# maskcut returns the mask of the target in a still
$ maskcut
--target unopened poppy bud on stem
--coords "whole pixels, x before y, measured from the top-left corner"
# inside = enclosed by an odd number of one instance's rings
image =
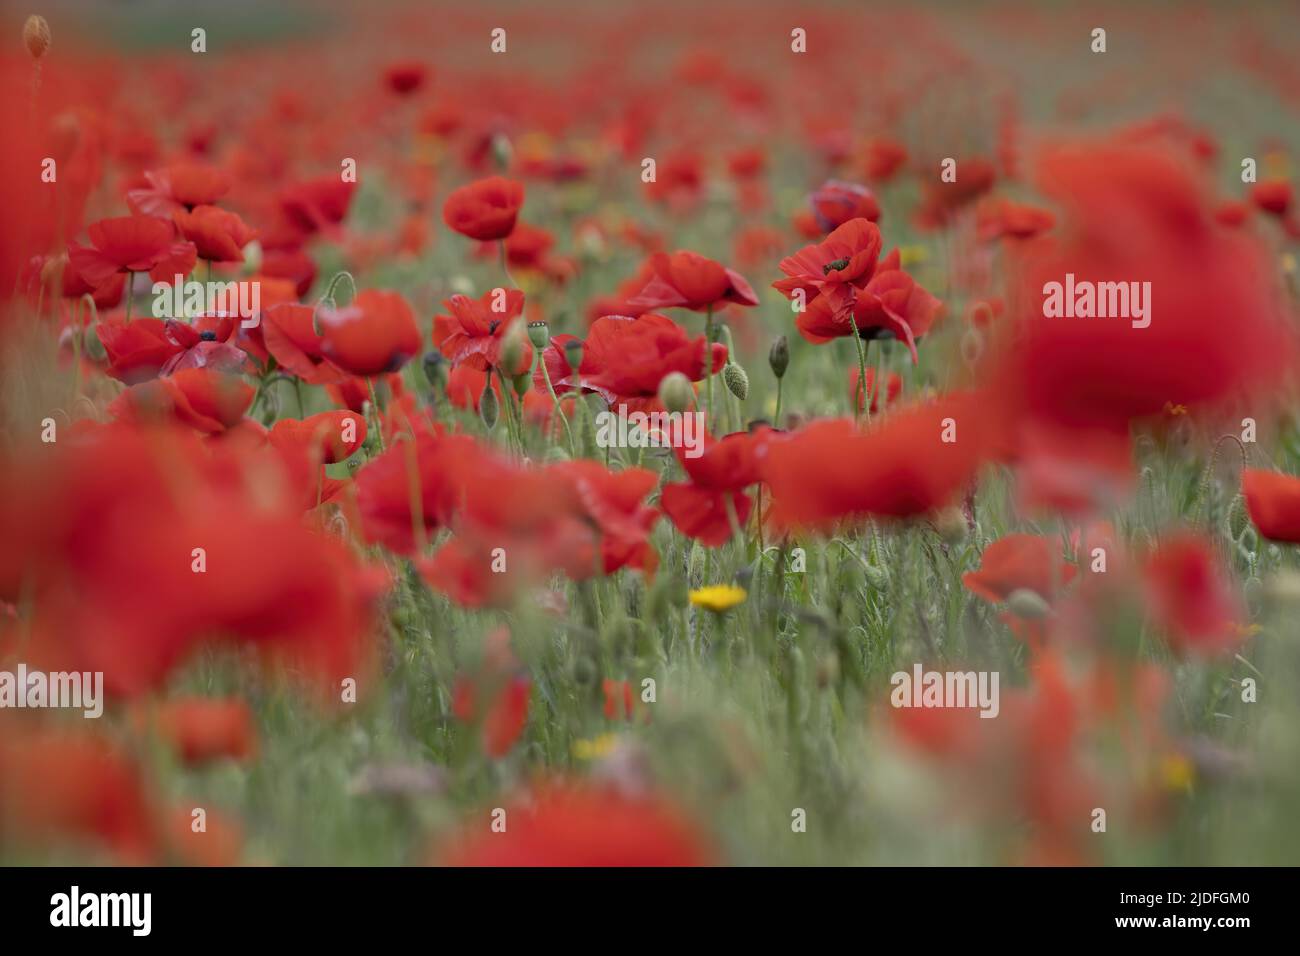
[[[479,402],[479,411],[482,421],[489,430],[493,429],[498,421],[500,408],[499,400],[492,386],[491,376],[488,376]]]
[[[40,59],[46,52],[51,44],[51,32],[47,21],[41,15],[33,14],[28,16],[24,24],[23,33],[24,43],[30,55],[35,59]]]
[[[747,398],[749,385],[747,374],[742,367],[734,363],[728,363],[723,370],[723,380],[729,390],[739,399],[743,401]]]
[[[446,364],[443,356],[437,351],[430,351],[425,354],[423,360],[423,368],[427,381],[432,385],[440,385],[445,382],[446,374]]]
[[[536,321],[528,323],[527,330],[529,338],[534,347],[540,350],[546,348],[550,340],[548,323],[545,321]]]
[[[583,359],[583,343],[577,340],[573,340],[565,344],[564,349],[565,357],[571,371],[576,374],[578,371]]]
[[[674,371],[663,377],[659,385],[658,396],[660,401],[669,412],[683,412],[690,408],[694,401],[694,390],[689,379],[683,373]]]
[[[775,376],[779,379],[783,378],[789,363],[789,348],[787,339],[783,334],[774,341],[769,353],[769,363]]]

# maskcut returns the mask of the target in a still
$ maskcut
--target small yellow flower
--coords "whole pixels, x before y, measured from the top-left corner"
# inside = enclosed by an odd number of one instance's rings
[[[929,251],[924,245],[909,245],[900,247],[899,251],[900,259],[900,265],[905,268],[926,262],[929,258]]]
[[[1243,639],[1254,636],[1262,631],[1261,625],[1254,623],[1248,625],[1244,625],[1239,623],[1234,623],[1232,626],[1235,634],[1239,639]]]
[[[1191,791],[1195,775],[1193,763],[1182,754],[1172,753],[1161,758],[1159,772],[1162,783],[1169,791]]]
[[[716,613],[721,613],[743,602],[747,596],[746,590],[740,587],[732,585],[712,585],[689,592],[689,600],[692,605],[705,608]]]
[[[617,736],[611,733],[606,733],[592,739],[581,739],[573,741],[572,750],[574,757],[580,760],[595,760],[609,755],[614,749],[617,743]]]

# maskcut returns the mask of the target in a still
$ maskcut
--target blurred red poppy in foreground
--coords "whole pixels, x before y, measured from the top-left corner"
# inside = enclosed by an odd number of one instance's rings
[[[1065,561],[1058,542],[1047,537],[1025,534],[1009,534],[991,543],[984,551],[979,570],[963,574],[963,582],[969,590],[993,604],[1004,602],[1015,590],[1026,589],[1049,601],[1077,575],[1077,567]]]
[[[1285,474],[1255,469],[1245,469],[1241,474],[1242,489],[1250,518],[1261,535],[1270,540],[1289,543],[1300,543],[1300,479]]]
[[[894,411],[864,431],[845,419],[818,421],[795,433],[773,439],[759,450],[764,479],[773,490],[773,519],[782,523],[827,528],[840,519],[856,519],[872,515],[895,518],[917,516],[949,503],[973,481],[993,446],[996,432],[974,396],[954,393],[934,401]]]
[[[197,251],[192,243],[176,240],[174,227],[166,221],[149,216],[126,216],[100,220],[89,225],[87,230],[90,240],[90,246],[71,245],[69,249],[70,265],[86,283],[95,288],[102,287],[119,273],[148,272],[155,281],[172,281],[175,274],[187,275],[194,267]]]
[[[322,305],[317,314],[322,334],[321,352],[335,365],[353,375],[368,377],[395,371],[420,350],[420,335],[412,310],[400,294],[390,291],[368,289],[358,294],[351,304],[341,309]]]
[[[1172,647],[1180,653],[1194,655],[1214,655],[1228,652],[1240,643],[1247,631],[1244,625],[1244,608],[1225,573],[1211,544],[1203,538],[1189,531],[1168,536],[1146,560],[1144,576],[1153,616],[1165,632]]]
[[[710,865],[715,859],[703,834],[673,806],[656,798],[625,796],[611,789],[575,784],[547,785],[528,799],[505,806],[506,832],[492,832],[492,819],[486,814],[467,826],[436,855],[436,862],[452,866],[500,866],[535,867],[628,866],[654,867]]]

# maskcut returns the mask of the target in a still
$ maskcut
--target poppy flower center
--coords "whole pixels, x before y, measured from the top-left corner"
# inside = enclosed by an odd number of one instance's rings
[[[495,332],[500,325],[500,320],[491,320],[489,324],[489,334],[495,334]]]
[[[215,331],[207,330],[200,333],[200,340],[205,341],[216,341],[217,335]]]
[[[828,275],[832,271],[836,271],[841,270],[847,267],[851,261],[850,257],[844,257],[827,263],[823,268],[824,275]]]

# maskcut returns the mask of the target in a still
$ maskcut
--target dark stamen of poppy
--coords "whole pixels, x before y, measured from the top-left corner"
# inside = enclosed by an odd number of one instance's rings
[[[848,266],[851,260],[849,257],[844,257],[825,264],[823,269],[824,275],[828,275],[832,271],[842,270]]]
[[[200,339],[203,341],[217,341],[217,335],[215,331],[207,330],[200,333]]]
[[[491,320],[489,326],[489,334],[495,334],[496,329],[501,325],[500,320]]]

